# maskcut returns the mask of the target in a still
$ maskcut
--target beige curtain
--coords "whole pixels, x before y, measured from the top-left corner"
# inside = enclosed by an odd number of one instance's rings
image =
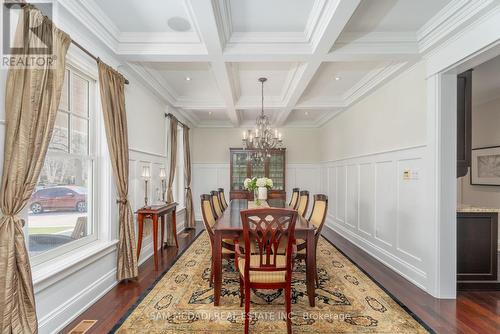
[[[185,228],[195,228],[194,208],[192,195],[191,184],[192,177],[191,176],[191,163],[190,154],[189,127],[183,125],[183,139],[184,157],[185,189],[186,187],[185,200],[186,211],[185,222]]]
[[[52,134],[59,104],[64,79],[66,54],[71,40],[68,35],[55,27],[51,21],[31,6],[26,6],[17,26],[16,39],[24,44],[24,55],[37,57],[33,49],[52,45],[52,53],[55,57],[53,63],[31,68],[10,68],[7,76],[5,109],[6,115],[6,128],[3,171],[0,193],[0,207],[1,211],[0,224],[0,333],[37,333],[38,329],[29,256],[26,249],[23,231],[24,221],[17,216],[27,203],[31,196],[41,171]]]
[[[119,206],[119,235],[117,267],[117,277],[119,281],[136,277],[138,276],[138,267],[136,253],[136,246],[133,215],[128,198],[129,162],[127,121],[125,107],[124,84],[125,80],[123,76],[101,61],[99,60],[98,64],[99,70],[99,75],[100,93],[107,140],[113,172],[117,188],[118,198],[117,202]]]
[[[173,189],[173,183],[175,178],[175,174],[177,161],[177,135],[178,121],[175,117],[171,116],[170,119],[169,138],[170,136],[170,150],[169,157],[170,155],[169,175],[167,191],[167,202],[174,202]],[[174,235],[171,233],[172,229],[172,224],[171,215],[169,215],[167,219],[167,226],[166,230],[167,236],[167,245],[171,246],[175,246],[175,242]]]

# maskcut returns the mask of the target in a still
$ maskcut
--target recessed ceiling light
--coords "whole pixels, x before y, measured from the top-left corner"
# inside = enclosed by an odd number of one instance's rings
[[[207,113],[211,116],[212,115],[212,111],[210,111]]]
[[[185,32],[191,30],[191,25],[189,21],[184,18],[180,17],[172,17],[167,20],[167,25],[173,30],[179,32]]]
[[[335,76],[335,80],[337,81],[341,80],[341,77],[339,76]]]
[[[186,81],[190,81],[191,79],[188,75],[185,79]]]
[[[306,110],[304,113],[305,116],[308,116],[309,114],[308,110],[307,112]]]

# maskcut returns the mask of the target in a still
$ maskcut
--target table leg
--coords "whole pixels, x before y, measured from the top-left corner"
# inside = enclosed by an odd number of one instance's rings
[[[315,264],[316,252],[314,236],[314,230],[312,230],[307,232],[307,240],[306,251],[307,255],[306,264],[306,272],[307,290],[310,306],[313,307],[315,306],[315,282],[316,268]]]
[[[222,240],[221,233],[215,231],[214,236],[214,243],[212,259],[213,263],[212,267],[214,271],[214,306],[219,306],[222,284],[222,253],[221,255]]]
[[[176,209],[175,206],[172,212],[172,231],[175,241],[176,247],[179,248],[176,229]]]
[[[154,214],[152,218],[153,218],[153,241],[154,255],[154,259],[155,271],[159,270],[158,269],[158,245],[158,215]]]
[[[142,214],[138,214],[138,237],[137,256],[137,260],[139,259],[142,245],[143,229],[143,216]]]
[[[165,215],[161,215],[160,219],[161,229],[161,251],[163,252],[164,245],[164,241],[165,225]]]

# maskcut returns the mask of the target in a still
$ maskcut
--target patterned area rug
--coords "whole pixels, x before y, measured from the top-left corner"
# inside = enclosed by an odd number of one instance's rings
[[[126,316],[113,329],[118,333],[243,333],[243,308],[239,308],[239,285],[233,262],[224,262],[223,285],[220,307],[213,307],[213,291],[209,286],[210,248],[208,235],[203,231],[202,234],[152,288],[134,305]],[[326,240],[322,238],[319,243],[318,260],[320,287],[316,289],[316,307],[311,308],[308,303],[305,282],[305,263],[297,263],[294,273],[292,297],[292,317],[294,333],[427,333],[426,329],[357,267]],[[284,292],[277,290],[257,290],[252,293],[250,332],[257,333],[286,333],[284,302]]]

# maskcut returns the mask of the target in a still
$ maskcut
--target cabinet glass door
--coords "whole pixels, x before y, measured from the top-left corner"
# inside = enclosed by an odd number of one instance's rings
[[[252,161],[252,167],[251,178],[256,177],[258,178],[265,177],[265,164],[264,162],[256,161]]]
[[[244,184],[243,186],[244,181],[247,177],[247,152],[231,152],[232,175],[231,186],[231,190],[235,191],[244,190]]]
[[[285,180],[284,169],[285,171],[284,160],[284,152],[275,152],[271,153],[271,157],[269,161],[269,178],[273,180],[273,190],[285,190],[284,184]]]

